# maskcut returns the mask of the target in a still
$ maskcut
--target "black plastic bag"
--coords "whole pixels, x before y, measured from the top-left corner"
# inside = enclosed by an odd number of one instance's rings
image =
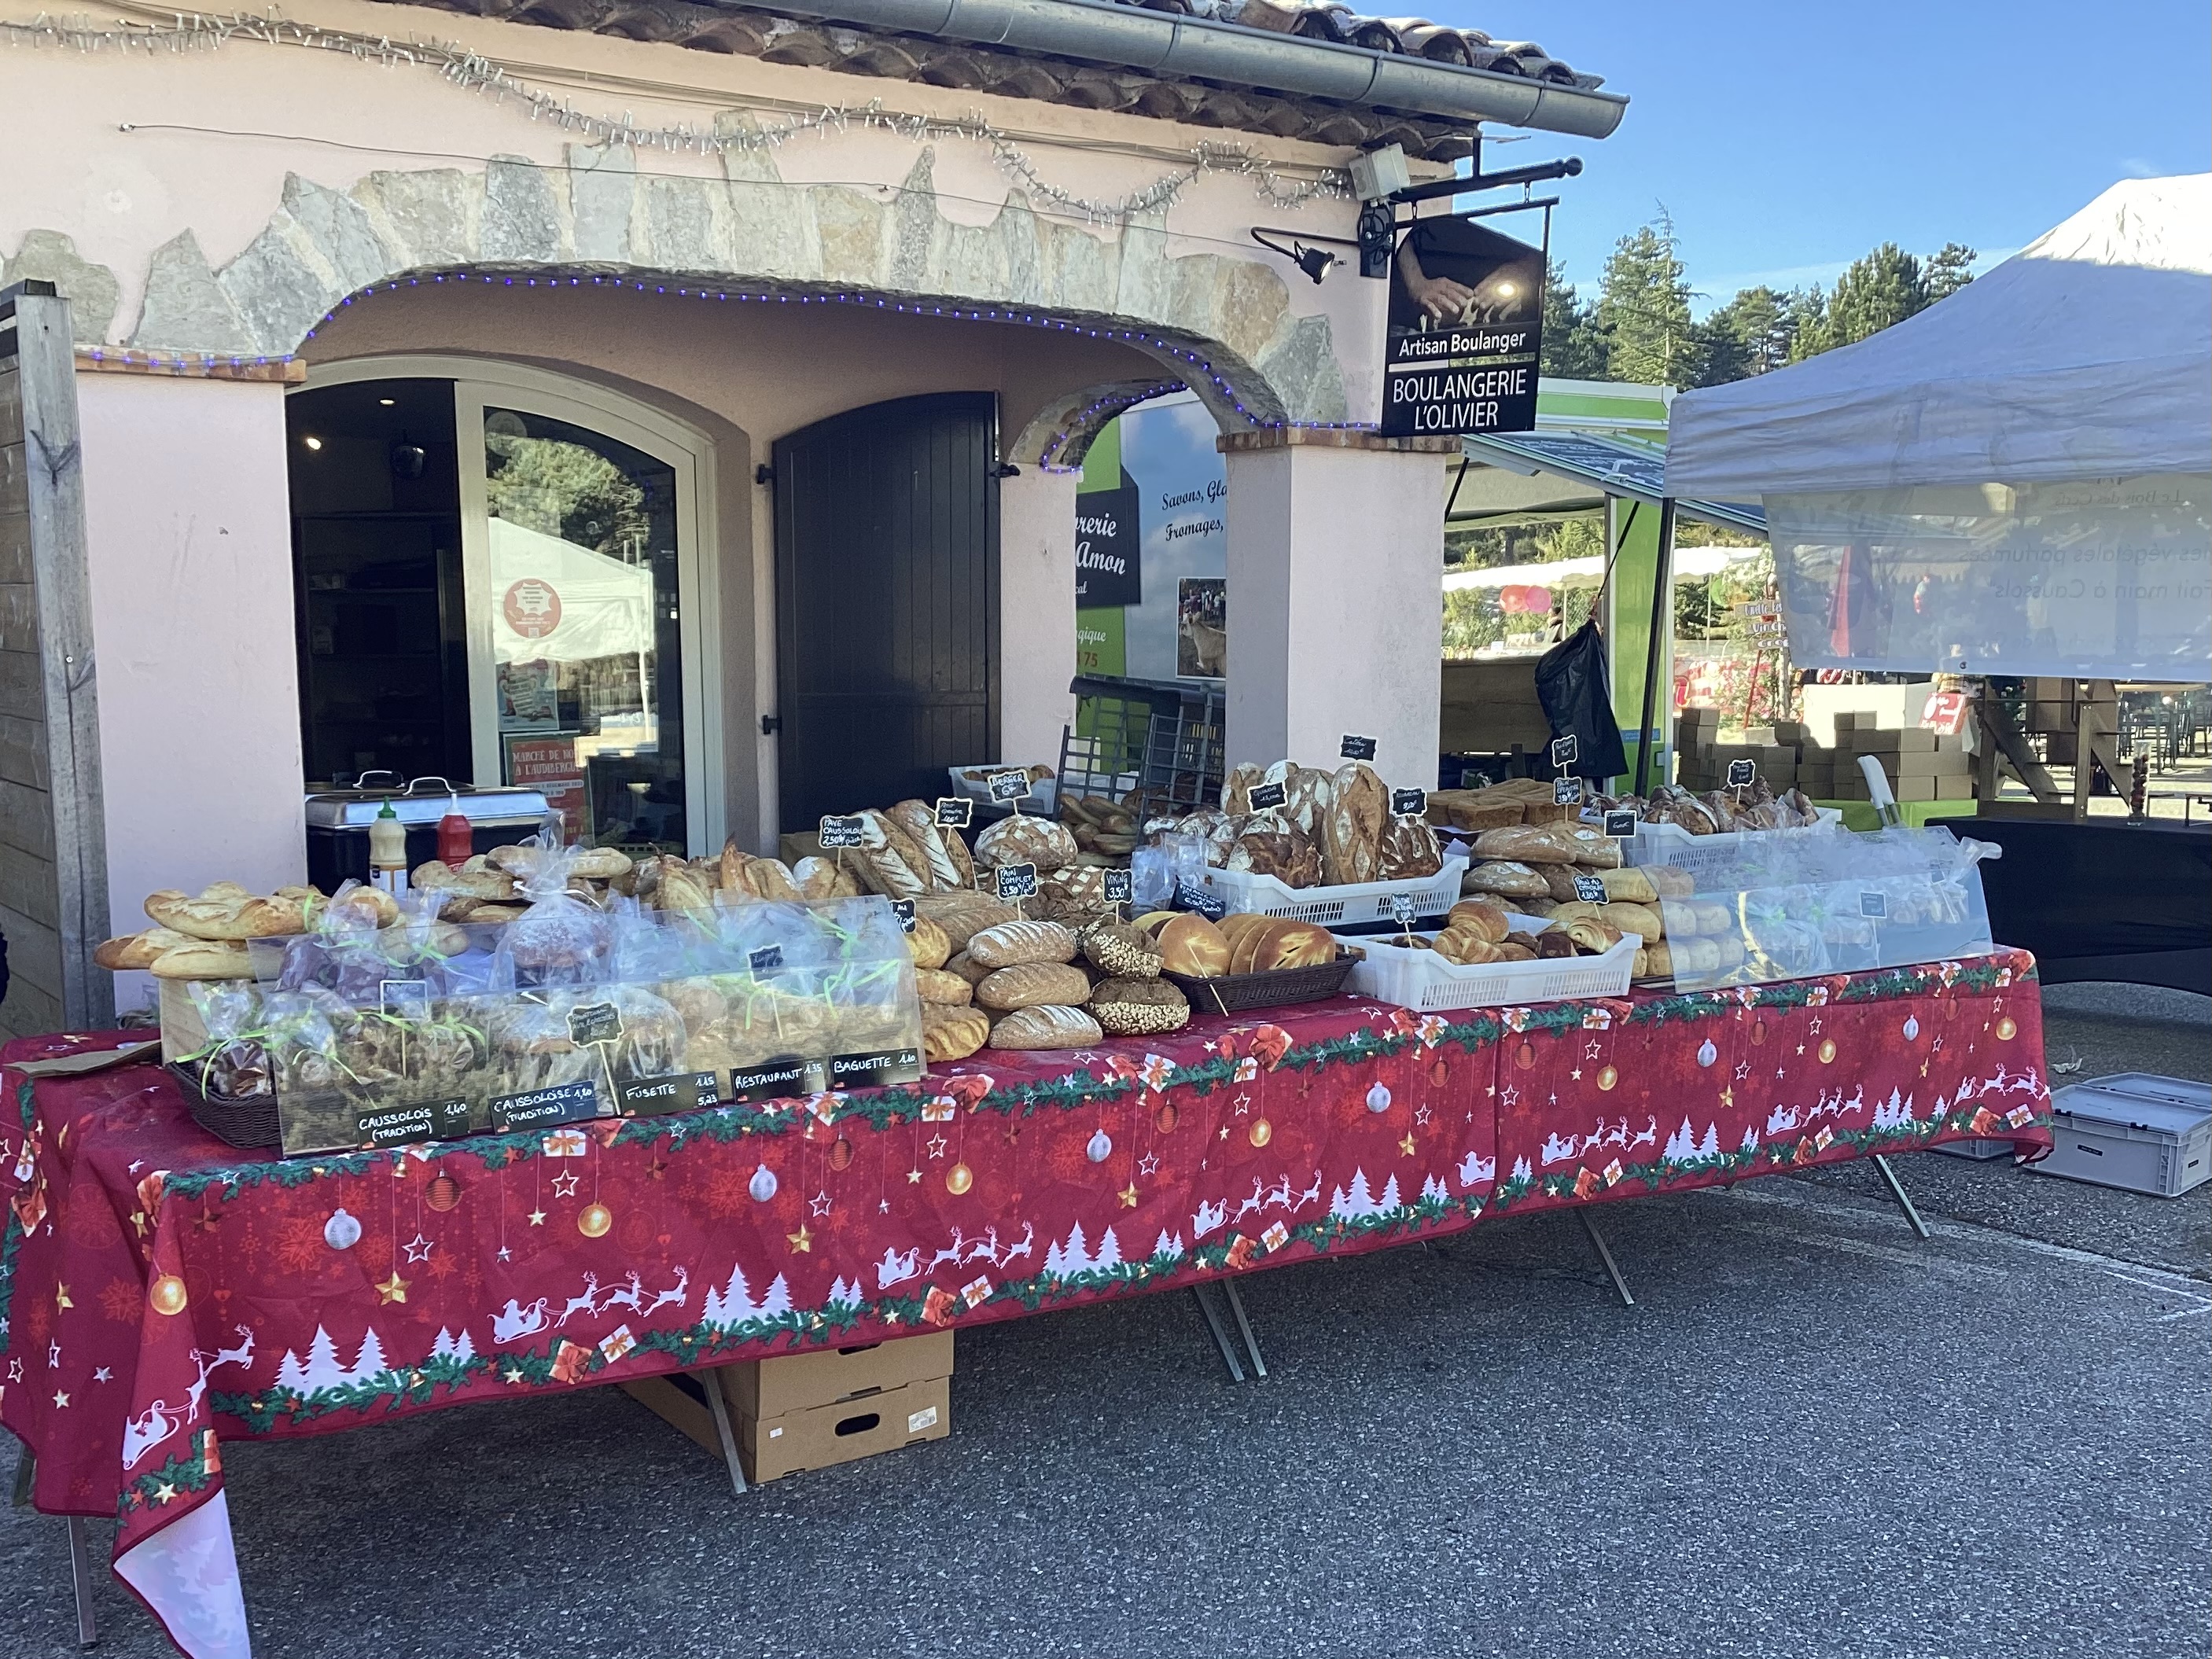
[[[1605,641],[1593,619],[1540,658],[1534,672],[1538,695],[1555,740],[1572,735],[1577,744],[1574,761],[1552,769],[1551,775],[1578,776],[1601,781],[1626,774],[1629,767],[1611,702]]]

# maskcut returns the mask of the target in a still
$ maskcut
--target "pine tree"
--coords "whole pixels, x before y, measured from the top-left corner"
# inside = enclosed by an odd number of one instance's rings
[[[1731,301],[1712,312],[1698,328],[1699,358],[1696,385],[1716,386],[1782,368],[1791,360],[1791,349],[1802,317],[1803,296],[1796,291],[1784,292],[1765,286],[1740,290]]]
[[[1887,241],[1845,270],[1829,298],[1827,333],[1831,347],[1854,343],[1912,316],[1930,303],[1927,280],[1918,258]]]
[[[1978,256],[1975,251],[1961,243],[1949,242],[1925,262],[1923,275],[1930,304],[1948,297],[1973,281],[1971,269]]]
[[[1575,379],[1601,379],[1607,368],[1604,342],[1597,325],[1594,306],[1581,299],[1556,262],[1547,263],[1543,308],[1540,370],[1544,376]]]
[[[1695,331],[1689,309],[1690,291],[1678,253],[1671,221],[1663,216],[1619,240],[1606,266],[1595,318],[1606,342],[1606,377],[1617,381],[1678,386],[1686,383],[1695,356]]]

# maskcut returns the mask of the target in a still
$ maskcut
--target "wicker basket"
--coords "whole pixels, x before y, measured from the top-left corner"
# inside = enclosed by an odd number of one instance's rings
[[[1173,973],[1162,974],[1184,993],[1195,1014],[1230,1014],[1253,1009],[1322,1000],[1340,994],[1358,958],[1343,952],[1333,962],[1315,966],[1212,977],[1200,977]]]
[[[178,1080],[192,1116],[199,1126],[234,1148],[254,1151],[279,1149],[283,1139],[280,1118],[274,1092],[242,1102],[211,1099],[202,1092],[198,1066],[189,1062],[173,1062],[165,1068]]]

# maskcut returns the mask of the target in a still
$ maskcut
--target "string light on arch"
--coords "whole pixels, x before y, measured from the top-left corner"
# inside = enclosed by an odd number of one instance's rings
[[[447,272],[426,274],[368,286],[343,297],[321,319],[324,325],[336,321],[342,311],[374,296],[422,286],[483,284],[513,289],[556,290],[585,287],[631,291],[638,295],[726,303],[842,306],[963,321],[1024,326],[1133,344],[1171,356],[1192,367],[1253,429],[1375,430],[1374,422],[1303,422],[1265,419],[1245,404],[1237,386],[1205,356],[1174,341],[1136,329],[1077,322],[1022,309],[902,301],[887,296],[857,292],[798,294],[744,291],[596,275],[542,277],[489,273]],[[317,338],[320,327],[307,331],[307,339]]]
[[[1081,473],[1081,465],[1051,465],[1051,458],[1060,451],[1097,416],[1110,409],[1117,413],[1146,402],[1188,389],[1185,382],[1167,381],[1140,388],[1119,392],[1099,398],[1066,421],[1042,450],[1038,465],[1042,471],[1058,474]]]

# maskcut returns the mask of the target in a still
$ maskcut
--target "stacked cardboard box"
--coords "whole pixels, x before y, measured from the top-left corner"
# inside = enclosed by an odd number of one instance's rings
[[[736,1364],[624,1384],[634,1396],[710,1450],[720,1453],[720,1438],[704,1389],[717,1387],[723,1394],[746,1480],[757,1485],[809,1468],[821,1468],[950,1435],[949,1383],[954,1361],[953,1334],[950,1330],[847,1349],[826,1349]]]
[[[1729,762],[1748,758],[1775,793],[1796,787],[1814,801],[1863,800],[1870,798],[1858,757],[1869,753],[1880,758],[1899,801],[1971,799],[1972,764],[1960,738],[1942,736],[1905,720],[1899,690],[1924,693],[1924,687],[1863,689],[1891,695],[1878,699],[1879,706],[1864,709],[1825,708],[1818,728],[1811,722],[1786,721],[1737,730],[1723,728],[1717,709],[1694,706],[1679,711],[1677,783],[1697,793],[1725,787]]]
[[[2109,682],[2084,682],[2069,678],[2034,678],[2025,682],[2027,700],[2023,729],[2027,733],[2043,735],[2045,757],[2049,764],[2068,766],[2078,764],[2078,731],[2084,708],[2093,708],[2103,717],[2097,724],[2105,732],[2118,729],[2118,700]]]

